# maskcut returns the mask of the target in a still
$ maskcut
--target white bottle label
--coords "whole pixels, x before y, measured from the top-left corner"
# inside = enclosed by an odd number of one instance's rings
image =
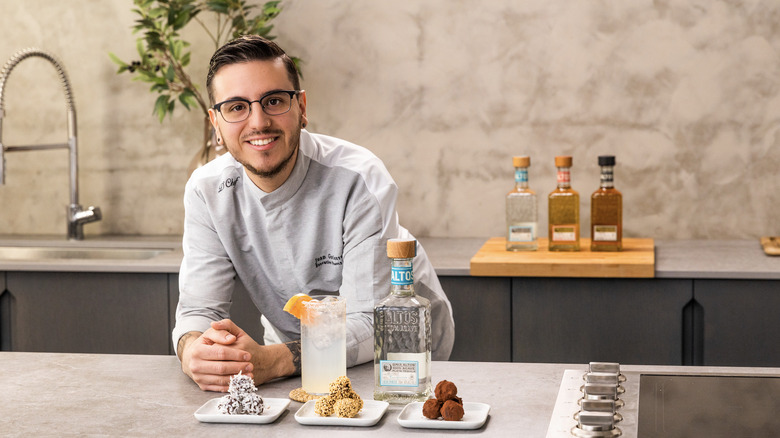
[[[617,242],[617,226],[613,225],[596,225],[593,229],[593,237],[592,235],[594,241],[600,241]]]
[[[508,231],[508,238],[510,242],[531,242],[535,240],[536,236],[535,227],[535,223],[520,223],[522,224],[513,225],[509,226]]]
[[[557,225],[552,227],[552,241],[558,242],[565,241],[576,241],[576,230],[575,226],[569,225]]]
[[[425,369],[421,365],[425,359],[426,353],[394,353],[388,355],[388,360],[380,360],[380,386],[396,386],[415,387],[419,386],[419,380],[425,378]]]

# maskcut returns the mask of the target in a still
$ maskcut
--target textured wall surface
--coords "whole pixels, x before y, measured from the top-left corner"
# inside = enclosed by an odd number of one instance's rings
[[[546,236],[546,196],[555,186],[554,155],[573,154],[572,184],[580,193],[583,236],[589,236],[589,196],[598,186],[598,154],[616,154],[616,187],[623,192],[625,236],[676,239],[752,238],[780,233],[780,3],[775,1],[659,0],[655,1],[475,0],[444,0],[385,2],[321,0],[287,0],[275,26],[278,41],[289,53],[303,58],[311,131],[334,135],[365,146],[382,158],[400,186],[399,212],[403,224],[418,236],[485,237],[504,234],[504,195],[513,185],[512,155],[531,155],[530,183],[540,196],[540,228]],[[86,226],[87,233],[174,234],[182,232],[182,194],[189,163],[201,138],[201,115],[181,111],[161,124],[151,114],[154,98],[145,85],[117,75],[108,51],[130,60],[136,52],[131,1],[70,0],[66,1],[31,0],[0,5],[0,63],[25,46],[38,46],[59,56],[71,77],[79,119],[81,204],[101,206],[104,221]],[[68,192],[66,151],[6,154],[7,185],[0,187],[0,233],[63,233]],[[13,71],[6,90],[3,138],[5,145],[64,141],[66,128],[64,104],[54,71],[42,60],[27,60]],[[192,26],[184,33],[193,44],[193,75],[203,84],[206,65],[215,47],[201,29]]]

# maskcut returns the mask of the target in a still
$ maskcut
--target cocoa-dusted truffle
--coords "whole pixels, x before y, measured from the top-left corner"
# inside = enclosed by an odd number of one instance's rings
[[[441,411],[441,415],[444,420],[449,421],[458,421],[462,419],[464,414],[463,405],[454,400],[447,400],[442,406]]]
[[[428,399],[423,405],[422,412],[425,417],[431,419],[438,419],[441,415],[441,408],[443,403],[437,399]]]
[[[441,380],[436,386],[435,390],[435,394],[436,398],[442,401],[446,401],[454,398],[457,394],[457,389],[456,385],[452,382],[445,380]]]

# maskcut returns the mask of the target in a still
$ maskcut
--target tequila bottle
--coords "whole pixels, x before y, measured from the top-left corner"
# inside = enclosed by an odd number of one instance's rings
[[[513,157],[513,164],[515,168],[515,188],[506,195],[506,224],[507,228],[506,249],[512,251],[537,250],[538,246],[537,241],[537,198],[535,192],[529,188],[528,177],[528,168],[530,164],[530,157],[526,156]]]
[[[557,188],[548,195],[548,215],[549,225],[548,234],[550,251],[580,251],[579,193],[571,188],[570,177],[570,169],[573,161],[571,156],[556,156],[555,161],[557,169]]]
[[[389,239],[387,246],[387,255],[392,259],[390,294],[375,305],[374,311],[375,353],[374,361],[375,371],[374,399],[401,404],[417,401],[424,401],[431,397],[432,392],[430,366],[431,362],[431,320],[430,301],[424,297],[415,295],[413,284],[413,259],[416,253],[416,240]]]
[[[600,182],[600,188],[593,193],[591,197],[591,251],[622,251],[622,194],[614,188],[614,174],[615,156],[598,156],[598,163],[601,167]]]

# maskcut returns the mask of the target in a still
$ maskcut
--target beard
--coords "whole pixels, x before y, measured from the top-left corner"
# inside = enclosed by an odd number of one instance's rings
[[[289,165],[299,147],[300,139],[300,129],[297,129],[292,135],[290,143],[291,148],[289,154],[276,166],[268,170],[257,169],[245,160],[238,160],[249,172],[262,178],[270,178],[277,175]]]

